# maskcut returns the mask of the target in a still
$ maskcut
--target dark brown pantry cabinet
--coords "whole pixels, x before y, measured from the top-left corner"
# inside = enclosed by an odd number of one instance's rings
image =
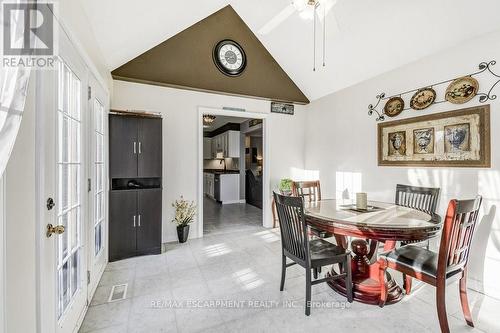
[[[142,190],[119,190],[110,192],[110,217],[109,260],[114,261],[138,255],[161,253],[161,202],[162,198],[161,189],[144,189]]]
[[[151,118],[111,115],[110,118],[110,178],[151,178],[156,177],[161,178],[162,174],[162,118]]]
[[[109,202],[109,260],[113,261],[139,255],[161,253],[162,213],[162,119],[119,115],[110,115],[109,126],[110,140],[109,140],[111,188]]]

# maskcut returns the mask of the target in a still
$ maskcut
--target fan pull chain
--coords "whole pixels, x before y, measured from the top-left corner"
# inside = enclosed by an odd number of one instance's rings
[[[323,4],[323,67],[325,67],[325,63],[326,47],[326,5]]]
[[[313,71],[316,71],[316,15],[318,2],[314,4],[313,17]]]

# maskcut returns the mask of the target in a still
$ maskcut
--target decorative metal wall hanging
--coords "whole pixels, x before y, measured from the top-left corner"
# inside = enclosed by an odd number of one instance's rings
[[[392,116],[387,114],[385,109],[380,109],[379,107],[382,101],[389,101],[395,97],[400,97],[412,94],[416,95],[421,90],[428,88],[432,89],[437,86],[449,84],[446,95],[441,99],[435,99],[432,104],[438,104],[446,102],[451,102],[457,104],[467,102],[475,96],[479,96],[479,102],[484,103],[491,100],[495,100],[498,96],[492,92],[500,82],[500,74],[495,73],[492,69],[492,66],[496,65],[496,59],[488,62],[482,62],[478,65],[479,70],[463,77],[454,78],[439,82],[423,87],[406,91],[401,93],[388,96],[383,92],[377,95],[376,94],[377,103],[368,105],[368,115],[376,114],[376,121],[382,121],[386,120],[386,116]],[[478,81],[472,77],[478,76],[484,73],[492,75],[496,80],[487,92],[479,92],[478,84],[474,87],[474,83]],[[468,86],[463,89],[457,88],[455,86],[457,80],[468,80]],[[410,106],[403,108],[402,112],[408,110],[411,108],[417,109],[414,103],[410,103]],[[416,97],[413,96],[412,101]],[[424,108],[430,106],[430,104],[425,107]]]
[[[293,104],[289,104],[276,102],[271,102],[271,112],[276,113],[280,113],[284,114],[293,115],[294,113],[294,106]]]

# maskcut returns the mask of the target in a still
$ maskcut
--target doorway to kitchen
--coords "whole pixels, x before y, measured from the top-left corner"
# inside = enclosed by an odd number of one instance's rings
[[[223,234],[230,232],[251,232],[259,229],[263,226],[264,212],[264,196],[266,167],[264,149],[264,118],[252,118],[252,113],[234,112],[227,114],[215,114],[215,112],[207,112],[200,115],[203,135],[201,173],[202,171],[201,201],[201,211],[199,215],[202,221],[202,229],[203,235]]]

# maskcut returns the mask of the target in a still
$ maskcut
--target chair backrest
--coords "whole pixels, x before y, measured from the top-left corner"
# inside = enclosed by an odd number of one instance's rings
[[[310,202],[318,201],[321,200],[321,189],[319,179],[314,181],[294,181],[292,184],[292,194],[295,196],[300,196],[304,198],[304,200],[308,200]]]
[[[396,189],[396,194],[395,201],[396,205],[402,206],[419,210],[432,215],[436,213],[436,211],[440,190],[440,188],[434,188],[420,187],[405,185],[397,184]]]
[[[302,197],[298,196],[284,196],[274,192],[274,196],[280,227],[282,250],[293,257],[290,259],[301,261],[305,263],[309,262],[309,244],[307,228],[304,216],[304,201]]]
[[[442,233],[439,251],[438,268],[438,276],[445,276],[446,272],[452,271],[463,268],[467,265],[470,251],[470,247],[478,218],[479,212],[483,197],[479,196],[472,200],[451,200],[449,203]]]

